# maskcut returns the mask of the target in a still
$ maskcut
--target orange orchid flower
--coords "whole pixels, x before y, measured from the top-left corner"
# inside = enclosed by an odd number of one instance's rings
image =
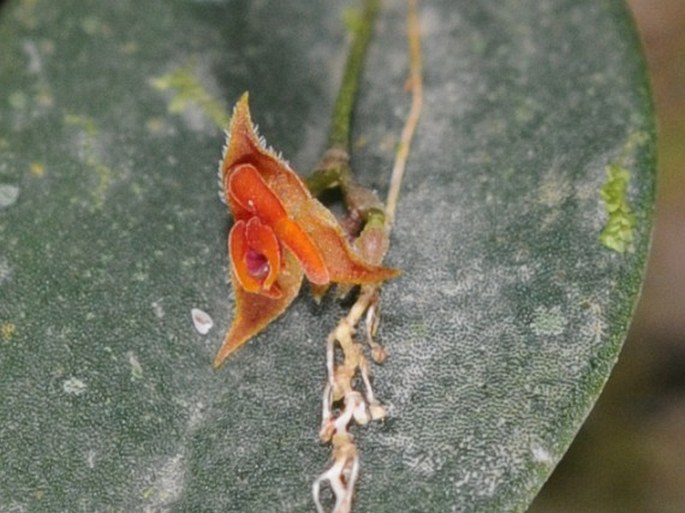
[[[213,363],[218,368],[229,355],[266,327],[270,322],[283,313],[297,295],[304,275],[313,285],[324,286],[332,282],[347,284],[360,284],[380,282],[396,276],[399,271],[368,263],[350,246],[342,229],[331,212],[312,196],[300,177],[276,154],[265,146],[265,142],[257,134],[251,120],[246,92],[235,106],[228,130],[228,139],[220,169],[220,179],[225,201],[234,219],[228,238],[228,246],[231,262],[231,274],[236,300],[234,320]]]

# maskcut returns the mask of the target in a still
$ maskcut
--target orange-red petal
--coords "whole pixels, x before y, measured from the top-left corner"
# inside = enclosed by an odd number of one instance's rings
[[[281,270],[281,253],[279,243],[274,232],[269,226],[262,224],[259,218],[253,217],[247,222],[246,229],[247,242],[252,250],[263,257],[265,261],[262,265],[264,271],[256,271],[254,268],[250,269],[250,262],[248,261],[248,270],[251,274],[260,276],[264,273],[262,284],[262,290],[270,290],[276,280],[277,275]],[[248,251],[248,259],[250,255]]]
[[[252,218],[247,222],[240,220],[235,222],[229,233],[229,253],[231,257],[233,273],[238,283],[245,291],[256,294],[263,294],[270,297],[280,297],[282,293],[278,286],[274,284],[275,276],[280,270],[280,252],[276,238],[272,231],[267,227],[260,224],[260,228],[255,227],[255,221],[259,223],[258,218]],[[266,272],[258,272],[250,261],[251,258],[263,258]],[[271,238],[266,232],[261,228],[265,228],[271,232]]]
[[[304,272],[308,280],[315,284],[322,285],[329,283],[330,279],[329,273],[320,251],[305,230],[304,230],[295,222],[288,218],[283,218],[274,227],[277,236],[286,247],[293,253],[303,266]]]
[[[284,251],[284,268],[278,276],[276,285],[283,293],[280,297],[274,298],[258,294],[249,293],[238,283],[235,273],[231,273],[236,298],[234,318],[230,329],[213,362],[214,367],[218,368],[226,358],[265,328],[269,324],[284,312],[298,294],[303,276],[301,267],[290,252]]]
[[[264,181],[254,166],[247,164],[237,165],[231,172],[227,181],[228,189],[231,198],[242,207],[248,210],[272,227],[278,239],[293,252],[303,266],[305,274],[310,281],[317,284],[325,284],[329,282],[329,274],[319,250],[306,231],[289,218],[279,199]]]
[[[245,209],[258,216],[266,223],[272,225],[281,219],[287,216],[286,212],[280,200],[265,182],[255,167],[250,164],[242,164],[237,166],[231,171],[227,181],[228,193],[232,199]]]
[[[228,178],[239,165],[247,163],[253,165],[267,184],[282,201],[289,199],[296,202],[301,198],[309,195],[309,191],[302,181],[276,153],[266,147],[257,134],[251,119],[248,102],[248,94],[244,93],[235,106],[228,130],[228,139],[221,166],[222,177],[225,185]],[[284,198],[281,192],[285,193],[290,198]]]
[[[301,207],[294,218],[295,222],[306,230],[319,249],[329,273],[330,281],[338,283],[359,284],[380,282],[400,275],[398,270],[368,263],[359,256],[348,242],[343,230],[331,212],[314,198],[313,198]]]

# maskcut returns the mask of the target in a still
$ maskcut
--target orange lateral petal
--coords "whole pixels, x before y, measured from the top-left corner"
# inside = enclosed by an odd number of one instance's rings
[[[251,164],[243,164],[238,166],[232,171],[228,180],[228,190],[232,198],[244,208],[249,210],[273,227],[277,236],[295,255],[300,261],[309,280],[317,284],[325,284],[329,282],[329,275],[320,252],[307,233],[293,221],[287,218],[287,214],[280,201],[261,177],[256,169]]]
[[[286,216],[286,212],[279,199],[264,181],[255,167],[249,164],[244,164],[234,167],[227,181],[229,196],[245,209],[258,216],[268,224],[274,224],[280,219]]]
[[[317,285],[324,285],[330,282],[330,278],[329,273],[320,251],[305,230],[289,218],[283,218],[274,227],[277,236],[285,246],[293,252],[302,265],[308,280]]]
[[[258,292],[261,288],[261,283],[256,279],[251,276],[247,269],[246,256],[248,249],[248,244],[246,234],[246,222],[241,220],[235,222],[229,233],[228,244],[229,253],[231,260],[232,269],[239,283],[240,287],[252,292]]]
[[[303,275],[302,269],[293,255],[286,251],[284,255],[284,267],[278,276],[276,284],[282,292],[281,298],[273,298],[258,294],[253,294],[248,292],[239,285],[234,272],[232,276],[236,300],[234,318],[230,329],[213,362],[214,367],[218,368],[228,356],[261,331],[284,312],[298,294]]]

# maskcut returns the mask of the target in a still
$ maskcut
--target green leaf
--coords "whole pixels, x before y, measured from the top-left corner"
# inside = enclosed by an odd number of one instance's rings
[[[132,2],[13,0],[0,8],[0,468],[0,509],[35,511],[214,511],[229,512],[312,511],[311,483],[326,466],[330,449],[316,442],[325,374],[325,337],[345,309],[332,298],[318,306],[304,293],[289,312],[214,373],[210,364],[232,316],[233,296],[226,283],[228,215],[216,195],[215,168],[224,140],[219,126],[242,91],[250,90],[253,114],[268,142],[305,173],[314,166],[323,148],[348,40],[343,13],[357,4],[221,1]],[[387,264],[403,269],[403,276],[384,287],[381,337],[391,357],[375,371],[375,392],[389,408],[389,420],[355,430],[363,466],[355,506],[356,512],[524,511],[560,458],[592,406],[616,361],[640,288],[648,248],[654,197],[654,130],[648,88],[634,28],[622,2],[606,0],[538,0],[458,3],[443,0],[421,3],[425,73],[425,108],[408,167]],[[403,2],[387,1],[379,19],[355,117],[353,166],[362,182],[385,192],[402,121],[409,107]],[[194,329],[191,309],[208,312],[215,325],[205,336]],[[615,240],[601,234],[616,222]]]

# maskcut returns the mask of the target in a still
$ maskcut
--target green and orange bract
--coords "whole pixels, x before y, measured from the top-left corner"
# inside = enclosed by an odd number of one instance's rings
[[[346,235],[331,212],[311,195],[303,181],[276,153],[266,147],[264,141],[257,135],[250,116],[247,92],[236,104],[228,129],[228,140],[220,170],[220,178],[226,203],[234,219],[228,238],[228,248],[231,261],[231,275],[236,297],[234,320],[214,361],[214,366],[219,367],[227,357],[284,312],[298,294],[304,275],[313,285],[322,286],[332,283],[357,284],[376,283],[397,276],[397,270],[367,263],[348,243]]]

